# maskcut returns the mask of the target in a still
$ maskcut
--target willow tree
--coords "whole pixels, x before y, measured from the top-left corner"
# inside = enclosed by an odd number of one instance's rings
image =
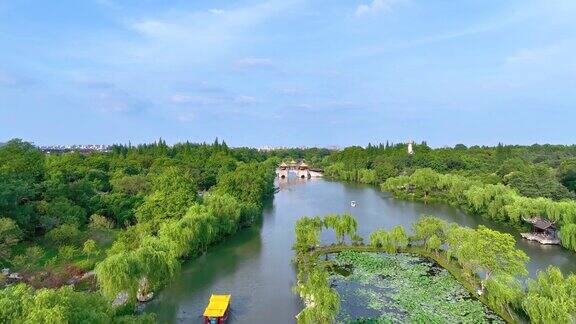
[[[488,293],[486,295],[487,301],[491,308],[506,311],[513,318],[513,313],[512,308],[518,306],[523,296],[523,289],[521,284],[515,277],[508,275],[496,275],[485,282],[486,289]]]
[[[379,229],[372,232],[369,237],[370,245],[374,247],[380,248],[387,252],[392,253],[396,251],[396,248],[392,242],[390,235],[391,234],[382,229]]]
[[[425,242],[433,235],[435,235],[439,237],[443,237],[444,235],[443,231],[446,224],[447,223],[442,220],[432,216],[422,216],[417,222],[412,225],[413,230],[416,238]]]
[[[438,183],[439,179],[439,174],[428,167],[423,169],[419,169],[414,172],[410,177],[410,182],[415,185],[418,189],[422,191],[424,195],[424,199],[427,200],[429,195],[431,191],[435,189]]]
[[[180,267],[179,261],[174,249],[174,243],[166,238],[148,237],[143,242],[141,247],[134,252],[139,268],[139,280],[146,279],[151,285],[151,289],[156,289],[161,287],[170,281],[176,274]]]
[[[490,229],[481,225],[474,232],[472,236],[466,238],[458,252],[458,259],[461,264],[473,265],[472,268],[485,274],[481,282],[482,291],[485,287],[486,281],[491,279],[493,275],[506,275],[515,276],[528,274],[526,264],[529,260],[528,256],[522,251],[516,248],[516,242],[511,234],[498,232]]]
[[[303,251],[307,251],[312,248],[320,244],[320,232],[322,228],[323,224],[321,217],[301,217],[296,223],[295,228],[296,240],[293,247],[296,251],[302,252]]]
[[[440,238],[435,234],[434,234],[428,238],[425,243],[425,248],[429,251],[433,251],[437,254],[442,244],[442,242]]]
[[[333,229],[336,235],[337,240],[339,244],[343,244],[345,238],[347,234],[351,240],[356,236],[357,228],[358,224],[356,219],[349,213],[345,213],[341,215],[333,214],[326,215],[323,220],[324,227]]]
[[[560,230],[560,237],[562,245],[566,248],[571,250],[576,251],[576,224],[568,224],[563,226],[562,226]]]
[[[350,239],[351,238],[355,236],[357,232],[358,224],[356,219],[349,213],[344,213],[341,217],[340,224],[341,222],[341,229],[344,235],[348,235]]]
[[[133,251],[127,251],[109,256],[97,265],[95,269],[97,279],[100,287],[104,295],[111,299],[115,298],[120,292],[127,292],[131,298],[135,298],[141,280],[145,279],[151,284],[153,289],[158,288],[173,278],[179,268],[179,264],[174,243],[166,239],[162,239],[157,237],[146,237],[139,248]]]
[[[241,206],[237,199],[228,194],[223,194],[209,193],[204,198],[204,202],[212,216],[214,216],[218,221],[220,231],[225,235],[233,234],[238,228],[241,215]]]
[[[393,227],[389,234],[389,239],[396,249],[400,249],[405,248],[408,244],[409,240],[407,235],[403,226],[398,225],[398,226]]]
[[[133,252],[123,252],[109,256],[97,265],[95,269],[96,277],[100,288],[103,294],[108,298],[112,300],[121,292],[126,292],[133,298],[135,298],[139,280],[141,277],[141,269],[137,259]]]
[[[446,242],[448,246],[447,253],[448,259],[454,256],[457,257],[460,255],[465,242],[470,238],[475,236],[475,230],[467,227],[460,226],[456,224],[452,223],[446,229]],[[470,270],[466,263],[463,263],[462,266],[466,269]],[[463,262],[467,261],[465,258],[461,258]]]
[[[526,296],[522,302],[522,307],[530,319],[531,323],[574,323],[576,319],[576,275],[572,274],[565,278],[558,267],[551,266],[545,271],[539,271],[536,280],[528,280],[528,291]]]
[[[512,204],[518,196],[514,190],[502,184],[498,184],[494,185],[490,184],[488,185],[472,186],[465,192],[468,208],[475,213],[485,215],[492,219],[500,221],[508,221],[509,219],[506,210],[506,206]]]
[[[328,275],[324,270],[316,268],[312,268],[305,281],[295,288],[300,295],[306,307],[297,316],[297,322],[302,324],[323,323],[333,323],[340,309],[340,299],[338,294],[334,289],[329,286]]]

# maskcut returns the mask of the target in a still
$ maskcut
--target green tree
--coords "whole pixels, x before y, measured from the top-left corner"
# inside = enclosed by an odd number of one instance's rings
[[[68,245],[64,245],[58,248],[58,253],[57,258],[60,260],[67,261],[71,260],[77,255],[78,251],[74,246]]]
[[[326,215],[323,221],[324,227],[328,228],[332,228],[335,232],[338,244],[343,244],[347,234],[351,240],[356,234],[358,225],[356,220],[350,213],[345,213],[341,215],[334,214]]]
[[[83,251],[86,255],[90,256],[97,255],[99,251],[97,245],[95,241],[91,239],[85,241],[83,247]]]
[[[400,249],[404,248],[408,245],[408,241],[409,241],[408,237],[403,226],[398,225],[398,226],[393,227],[389,234],[389,237],[391,242],[394,246],[396,249]]]
[[[22,237],[22,232],[14,220],[7,218],[0,218],[0,261],[2,263],[10,257],[12,252],[12,247],[18,243]]]
[[[426,242],[431,236],[435,235],[440,238],[444,237],[443,231],[445,224],[445,222],[435,217],[431,216],[423,216],[415,223],[412,226],[416,239]]]
[[[309,218],[311,217],[301,217],[296,223],[295,228],[296,240],[293,247],[296,251],[302,252],[307,251],[312,248],[320,244],[320,232],[322,228],[323,224],[322,219],[319,217]]]
[[[484,278],[481,282],[483,290],[486,282],[494,275],[507,275],[514,276],[527,274],[526,264],[529,259],[524,252],[516,248],[516,243],[512,235],[492,230],[484,226],[480,225],[473,236],[466,239],[459,250],[458,257],[459,261],[463,264],[472,264],[475,270],[484,272]]]
[[[576,192],[576,158],[571,159],[563,160],[558,170],[558,176],[562,184],[567,188],[573,192]]]
[[[47,230],[49,230],[61,224],[75,225],[78,226],[84,224],[86,220],[86,211],[82,207],[75,205],[68,199],[63,197],[59,197],[53,201],[49,202],[46,208],[45,214],[41,216],[41,222],[43,227]]]
[[[563,226],[562,226],[560,230],[560,236],[562,245],[566,248],[571,250],[576,251],[576,224],[567,224]]]
[[[442,244],[442,242],[440,238],[435,234],[434,234],[428,238],[425,243],[425,246],[428,251],[433,251],[437,253],[440,248]]]
[[[377,164],[374,169],[376,174],[377,180],[380,184],[384,182],[389,178],[394,177],[398,175],[398,172],[392,163],[388,162],[384,162]]]
[[[504,183],[518,190],[521,195],[528,197],[544,197],[558,200],[575,197],[574,193],[571,192],[559,182],[553,170],[549,167],[537,165],[526,168],[524,170],[513,172],[504,177]]]
[[[162,219],[169,218],[181,217],[192,204],[197,201],[197,189],[196,184],[190,172],[180,168],[170,166],[165,169],[159,174],[153,178],[152,185],[153,191],[150,195],[146,196],[144,203],[136,209],[137,219],[141,222],[151,221],[160,222]]]
[[[89,228],[94,229],[112,229],[114,226],[114,222],[108,219],[104,216],[98,214],[94,214],[90,216],[89,227]]]
[[[79,243],[79,240],[81,235],[80,231],[76,225],[67,224],[63,224],[47,233],[46,236],[47,240],[52,244],[58,246],[64,244],[70,244],[74,245]]]
[[[536,280],[528,280],[528,291],[526,296],[522,302],[522,307],[530,319],[530,323],[573,323],[576,319],[576,275],[572,274],[565,278],[557,267],[551,266],[545,271],[539,271]]]
[[[17,268],[25,270],[29,270],[36,266],[37,262],[44,256],[44,250],[39,246],[32,246],[27,248],[23,254],[18,255],[14,257],[12,262]]]
[[[411,183],[415,185],[419,190],[423,192],[424,196],[424,199],[428,200],[428,196],[431,192],[436,186],[439,180],[439,174],[429,168],[425,168],[423,169],[419,169],[414,172],[410,177]]]
[[[309,324],[316,323],[332,323],[338,314],[340,307],[340,299],[338,293],[328,285],[328,275],[325,271],[314,268],[302,285],[297,286],[296,290],[305,302],[305,308],[297,316],[297,323]]]
[[[512,309],[518,306],[523,296],[523,289],[519,281],[515,277],[508,275],[497,275],[487,280],[485,285],[487,293],[486,296],[488,303],[491,308],[505,311],[512,317],[514,317]]]

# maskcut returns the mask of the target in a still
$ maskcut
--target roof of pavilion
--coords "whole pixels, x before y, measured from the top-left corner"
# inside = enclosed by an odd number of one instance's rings
[[[524,220],[528,222],[534,225],[533,226],[540,229],[545,230],[549,228],[555,228],[555,224],[551,221],[540,217],[532,217]]]

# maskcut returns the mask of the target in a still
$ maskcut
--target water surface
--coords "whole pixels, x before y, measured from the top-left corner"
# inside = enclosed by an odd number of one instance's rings
[[[278,183],[281,189],[265,209],[262,220],[256,226],[242,230],[232,238],[214,247],[205,255],[183,264],[180,276],[147,305],[144,311],[156,313],[159,323],[201,323],[203,311],[211,293],[232,293],[232,313],[227,323],[270,323],[271,319],[275,324],[294,323],[294,317],[301,308],[300,299],[291,292],[295,281],[295,270],[291,262],[293,255],[291,248],[294,240],[293,232],[295,221],[302,216],[312,216],[333,213],[351,212],[359,221],[359,234],[367,238],[370,232],[377,228],[389,229],[396,225],[403,225],[408,229],[422,214],[433,215],[448,221],[472,227],[482,224],[494,229],[511,233],[518,239],[518,246],[532,259],[528,265],[530,275],[534,276],[537,269],[545,269],[550,263],[560,267],[564,273],[576,271],[576,254],[556,246],[543,246],[520,238],[519,233],[499,224],[488,222],[479,217],[470,216],[455,208],[444,204],[434,204],[397,200],[371,186],[336,182],[319,179],[308,180],[288,179]],[[322,239],[325,243],[333,240],[333,233],[325,233]],[[358,205],[353,208],[349,205],[353,199]]]

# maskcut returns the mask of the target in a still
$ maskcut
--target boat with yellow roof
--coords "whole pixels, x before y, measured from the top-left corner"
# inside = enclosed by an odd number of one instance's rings
[[[203,315],[205,324],[223,324],[227,320],[229,312],[231,295],[215,295],[211,295],[209,303],[205,310]]]

